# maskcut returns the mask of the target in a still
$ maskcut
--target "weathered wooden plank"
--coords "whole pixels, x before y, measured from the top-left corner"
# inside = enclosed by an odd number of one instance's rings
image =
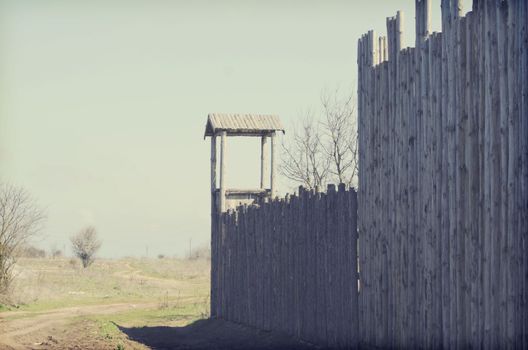
[[[456,178],[455,182],[456,200],[456,213],[455,224],[457,228],[457,251],[456,272],[457,280],[456,303],[457,313],[456,311],[457,339],[456,344],[460,347],[467,347],[466,322],[466,293],[468,289],[464,287],[466,282],[465,267],[465,255],[466,239],[469,235],[469,229],[466,225],[465,219],[468,214],[467,205],[468,184],[467,171],[468,166],[465,159],[466,137],[466,131],[468,127],[468,115],[465,90],[467,85],[466,78],[466,28],[467,22],[466,18],[461,18],[456,22],[457,40],[456,52],[457,58],[456,88],[457,100],[457,108],[455,136],[456,150]]]
[[[334,296],[336,284],[335,275],[335,253],[334,255],[336,231],[335,218],[336,190],[335,185],[329,184],[327,189],[326,202],[326,230],[325,235],[326,259],[326,289],[327,293],[326,297],[327,303],[327,331],[328,345],[334,348],[337,344],[336,303]]]
[[[217,233],[216,228],[218,211],[216,203],[216,161],[216,137],[214,134],[211,138],[210,170],[211,172],[211,276],[210,299],[210,314],[212,318],[217,317],[216,309],[218,293],[217,278],[217,270],[218,266],[217,261],[217,255],[218,253],[216,243]]]
[[[258,241],[256,226],[257,224],[255,216],[257,211],[255,206],[250,206],[248,209],[248,216],[249,224],[251,228],[249,232],[250,234],[250,239],[251,271],[252,280],[250,292],[250,301],[249,303],[251,312],[250,317],[250,325],[256,326],[257,322],[257,290],[259,287],[257,284],[257,274],[258,262],[256,258],[257,257]]]
[[[481,343],[485,338],[484,332],[486,321],[486,311],[487,305],[484,299],[486,294],[485,283],[486,273],[487,275],[486,262],[484,259],[486,252],[486,245],[488,238],[486,226],[487,222],[486,217],[486,185],[487,183],[485,171],[486,168],[484,158],[486,154],[485,150],[486,126],[485,120],[486,116],[485,112],[486,106],[485,96],[486,86],[485,73],[486,63],[485,44],[487,35],[486,28],[484,1],[474,2],[474,6],[479,19],[478,42],[478,49],[481,53],[478,62],[478,76],[479,84],[477,92],[479,98],[478,107],[478,122],[479,126],[478,139],[479,167],[480,180],[479,183],[479,201],[481,204],[478,210],[479,221],[478,225],[480,234],[478,245],[482,248],[480,256],[482,263],[481,263],[478,299],[479,310],[480,314],[478,325],[478,333]]]
[[[477,126],[473,100],[474,96],[473,79],[476,79],[476,65],[471,65],[475,53],[473,35],[475,29],[474,25],[473,14],[469,13],[466,18],[466,29],[460,36],[465,40],[460,51],[460,55],[464,62],[465,75],[461,77],[465,86],[463,107],[465,111],[459,130],[459,139],[464,138],[464,151],[459,153],[463,168],[459,170],[462,177],[458,183],[459,191],[463,191],[459,206],[464,208],[464,215],[459,218],[464,234],[464,282],[467,286],[464,292],[464,298],[463,313],[465,317],[463,346],[472,345],[473,333],[478,322],[474,319],[475,315],[476,297],[474,288],[476,287],[476,268],[475,241],[478,237],[478,228],[475,224],[478,220],[474,209],[479,199],[475,197],[478,181],[478,157],[475,151],[477,143]]]
[[[428,211],[430,199],[427,186],[429,175],[427,171],[427,165],[429,149],[427,130],[427,123],[429,103],[429,83],[428,64],[429,48],[427,39],[430,32],[430,1],[416,0],[416,39],[415,47],[416,71],[417,77],[415,81],[416,88],[415,93],[417,98],[416,105],[416,132],[413,137],[417,146],[413,150],[417,154],[411,154],[416,160],[418,169],[416,182],[417,186],[416,191],[410,190],[411,199],[423,214],[415,218],[413,231],[407,236],[406,243],[412,245],[409,237],[413,235],[416,240],[414,243],[415,247],[407,252],[410,257],[407,269],[412,270],[406,272],[405,280],[408,281],[410,274],[423,276],[423,282],[424,288],[418,289],[408,289],[407,294],[415,294],[416,308],[421,312],[418,324],[421,330],[416,330],[417,341],[427,347],[431,347],[430,337],[432,333],[430,327],[431,305],[428,296],[432,287],[430,266],[431,260],[427,243],[429,234],[428,227]],[[414,186],[414,182],[409,182],[410,186]]]
[[[396,122],[397,152],[405,156],[395,158],[396,176],[397,181],[396,194],[398,210],[396,221],[396,229],[394,233],[394,239],[391,248],[387,247],[388,254],[391,258],[387,265],[387,270],[384,274],[389,274],[393,276],[392,281],[389,287],[393,296],[390,302],[391,306],[389,309],[392,315],[389,316],[390,328],[393,329],[391,337],[393,340],[388,342],[385,346],[392,347],[398,347],[402,342],[401,335],[402,315],[408,290],[404,287],[403,283],[404,267],[401,262],[404,253],[406,236],[410,233],[408,229],[408,223],[412,218],[407,217],[410,194],[410,188],[407,181],[408,177],[408,167],[409,155],[413,153],[407,147],[415,147],[409,141],[409,135],[414,131],[410,130],[414,125],[412,122],[412,117],[409,113],[410,104],[408,99],[411,93],[411,87],[409,80],[411,65],[411,57],[408,49],[404,49],[397,53],[397,78],[399,85],[399,90],[396,114]]]
[[[449,338],[451,334],[450,310],[450,284],[449,243],[450,239],[449,232],[449,210],[448,187],[448,164],[449,150],[447,146],[448,114],[448,108],[450,101],[448,91],[449,90],[448,79],[448,42],[450,38],[448,31],[450,16],[450,10],[447,1],[442,1],[442,27],[443,31],[442,36],[442,64],[442,126],[440,139],[442,140],[442,162],[441,181],[440,185],[441,189],[441,212],[443,213],[441,223],[441,254],[442,306],[442,347],[449,347]]]
[[[376,217],[377,213],[375,209],[375,201],[371,199],[368,211],[368,216],[369,234],[366,236],[368,240],[368,253],[367,261],[369,281],[371,288],[368,295],[370,308],[369,313],[369,330],[371,330],[371,338],[375,345],[378,339],[377,332],[382,328],[381,324],[379,329],[373,326],[377,324],[380,304],[376,297],[379,296],[377,288],[377,263],[378,263],[376,251]],[[368,142],[369,154],[369,179],[368,196],[375,199],[375,186],[376,184],[374,176],[375,170],[375,128],[374,105],[373,101],[374,97],[373,89],[374,85],[373,62],[373,51],[372,47],[374,32],[372,31],[368,33],[367,42],[367,59],[368,69],[367,73],[368,85],[370,93],[367,96],[367,106],[370,114],[369,121],[369,138]]]
[[[476,101],[478,90],[478,53],[477,49],[478,27],[478,19],[473,11],[468,14],[467,19],[466,42],[466,91],[465,95],[467,114],[467,126],[465,136],[466,147],[464,156],[467,168],[466,208],[467,212],[464,223],[466,228],[465,251],[465,275],[466,283],[465,308],[466,324],[465,328],[466,344],[474,344],[478,331],[479,320],[478,289],[478,282],[480,278],[480,262],[478,242],[479,238],[479,217],[478,213],[479,203],[478,193],[480,180],[479,167],[478,140],[478,105]]]
[[[280,234],[281,238],[281,265],[282,274],[281,282],[281,310],[280,308],[281,321],[280,325],[282,330],[287,330],[287,321],[288,311],[287,307],[289,304],[287,299],[289,292],[288,286],[289,272],[289,256],[290,256],[288,248],[289,234],[288,228],[289,220],[288,208],[289,206],[289,195],[287,195],[281,208],[282,220],[281,230]]]
[[[492,184],[491,162],[492,158],[492,147],[491,143],[492,135],[492,91],[494,83],[494,77],[492,73],[492,44],[490,38],[492,30],[491,20],[494,14],[490,14],[492,11],[492,6],[489,2],[484,2],[484,32],[486,36],[484,51],[484,96],[485,104],[484,108],[485,118],[484,116],[485,123],[484,128],[485,132],[484,139],[484,201],[485,205],[484,226],[484,277],[484,329],[483,340],[488,348],[494,348],[497,344],[493,341],[494,329],[493,299],[495,296],[492,290],[493,278],[492,272],[494,261],[493,257],[494,251],[493,241],[492,200],[491,190]]]
[[[489,139],[491,159],[489,159],[490,163],[490,215],[491,249],[491,295],[495,298],[491,303],[491,338],[490,347],[499,347],[500,321],[500,310],[499,306],[500,294],[500,286],[496,282],[501,280],[500,271],[500,253],[502,232],[501,231],[501,210],[500,206],[501,200],[501,193],[500,184],[501,180],[500,143],[500,120],[498,116],[500,115],[500,92],[496,85],[500,81],[499,64],[498,65],[499,55],[497,41],[497,19],[498,10],[495,3],[490,4],[488,8],[489,32],[490,34],[488,50],[490,67],[487,73],[489,79],[486,94],[489,95],[488,104],[490,119],[489,124],[490,130]]]
[[[406,81],[407,80],[408,88],[405,105],[404,128],[403,134],[404,152],[406,147],[408,151],[407,156],[402,158],[402,177],[405,182],[405,188],[402,194],[403,198],[405,219],[402,223],[402,233],[404,236],[404,246],[401,258],[402,264],[406,264],[406,268],[405,275],[402,276],[401,283],[405,290],[406,298],[410,307],[415,313],[419,306],[416,300],[420,300],[423,305],[424,298],[419,299],[420,294],[418,289],[411,289],[409,283],[409,275],[423,269],[423,262],[419,260],[417,237],[418,232],[417,227],[419,216],[414,214],[418,209],[418,173],[418,159],[420,150],[417,141],[417,134],[422,123],[416,118],[417,102],[417,80],[414,75],[417,69],[418,64],[416,52],[416,48],[409,48],[408,53],[409,56]],[[419,334],[413,334],[413,343]],[[419,323],[419,321],[416,314],[414,322]],[[407,313],[406,308],[401,311]],[[414,283],[419,283],[417,279]],[[413,300],[415,304],[411,304]]]
[[[396,17],[387,18],[387,51],[388,55],[387,70],[387,82],[385,94],[387,95],[387,109],[386,109],[388,124],[387,156],[386,160],[387,164],[387,185],[387,223],[386,232],[388,245],[392,247],[395,241],[396,221],[398,207],[396,203],[397,200],[395,194],[397,184],[394,180],[395,169],[396,149],[398,140],[397,137],[397,103],[396,93],[389,93],[396,90],[398,86],[397,75],[397,58],[400,47],[398,45],[400,41],[396,38],[400,30],[397,25]],[[388,313],[394,305],[394,291],[388,286],[394,284],[395,276],[387,275],[388,300],[389,306]],[[387,251],[387,265],[391,266],[393,259],[392,251]]]
[[[499,179],[495,179],[498,183],[499,194],[498,233],[498,285],[498,301],[499,306],[498,310],[498,329],[499,335],[498,340],[498,344],[507,345],[507,315],[508,317],[507,301],[508,275],[510,267],[507,263],[509,253],[507,245],[508,233],[508,224],[507,220],[508,202],[507,194],[508,194],[507,182],[508,174],[508,104],[507,65],[508,49],[506,36],[507,34],[507,2],[496,3],[497,52],[498,96],[498,119],[499,135],[497,149],[499,160]]]
[[[219,197],[220,195],[219,202],[220,212],[224,212],[226,209],[226,176],[227,178],[226,170],[227,154],[226,156],[227,146],[226,144],[227,140],[227,135],[226,131],[220,131],[221,143],[220,167],[220,188]]]
[[[333,237],[332,248],[334,252],[333,257],[333,265],[332,267],[334,284],[333,293],[333,299],[335,314],[334,314],[336,329],[336,342],[337,346],[342,347],[343,345],[343,337],[344,333],[343,324],[343,302],[341,305],[337,305],[336,300],[343,300],[341,293],[342,289],[341,282],[341,275],[342,273],[341,268],[342,248],[341,235],[342,231],[341,208],[342,205],[340,189],[341,191],[341,185],[337,185],[337,192],[333,199],[334,200],[333,221],[334,221],[333,226],[334,228],[332,233]]]
[[[263,252],[263,219],[262,215],[259,215],[262,209],[261,203],[259,203],[258,211],[255,211],[255,225],[256,247],[256,252],[255,256],[256,260],[255,276],[256,280],[255,301],[255,326],[262,329],[263,323],[263,267],[264,263]]]
[[[421,68],[423,77],[421,81],[421,104],[422,112],[418,134],[422,135],[418,141],[418,149],[423,150],[419,153],[421,172],[422,176],[419,182],[420,188],[418,192],[420,210],[422,216],[419,224],[420,226],[414,234],[422,236],[422,246],[423,252],[422,259],[416,261],[415,266],[419,267],[423,270],[425,287],[421,299],[424,310],[423,315],[424,332],[423,341],[426,347],[433,348],[434,339],[433,314],[434,309],[432,295],[433,287],[433,268],[432,264],[434,263],[432,246],[433,238],[432,228],[430,225],[430,220],[432,205],[432,196],[430,183],[432,174],[429,172],[432,167],[430,163],[432,142],[430,133],[431,111],[430,101],[432,100],[429,58],[431,56],[431,40],[427,37],[421,45]]]
[[[294,234],[292,243],[293,245],[294,258],[293,271],[294,297],[293,301],[294,303],[293,309],[294,315],[294,335],[300,338],[301,332],[301,321],[302,323],[300,308],[302,307],[301,302],[301,281],[299,273],[301,266],[299,237],[301,233],[299,228],[302,217],[302,206],[301,201],[304,190],[302,186],[299,189],[298,195],[293,202],[294,206],[294,218],[293,232]]]
[[[248,223],[248,208],[246,204],[244,204],[241,210],[240,225],[242,225],[243,239],[242,255],[241,259],[243,279],[243,283],[241,287],[243,292],[242,297],[241,303],[243,304],[242,310],[242,322],[245,324],[250,324],[249,316],[251,312],[249,302],[250,294],[250,282],[251,276],[250,265],[252,257],[249,252],[250,252],[250,235]]]
[[[262,271],[260,287],[261,291],[262,317],[260,328],[265,330],[269,330],[269,267],[270,263],[269,258],[269,206],[270,206],[268,201],[263,201],[261,205],[259,219],[260,217],[261,233],[262,264],[261,265]]]
[[[365,146],[366,131],[365,122],[366,115],[364,112],[364,92],[365,88],[364,79],[364,35],[358,39],[357,52],[358,80],[357,78],[358,118],[358,155],[360,164],[366,167]],[[358,297],[358,315],[359,321],[358,330],[360,339],[365,339],[364,332],[365,312],[363,311],[365,306],[364,294],[360,290]],[[367,181],[364,168],[359,170],[358,177],[358,197],[363,199]],[[364,244],[358,243],[359,257],[358,268],[361,281],[363,277],[363,267],[365,254],[363,252],[365,248]],[[358,216],[362,216],[358,220],[358,228],[361,241],[363,236],[365,218],[366,214],[363,207],[358,207]],[[362,281],[359,282],[361,288]],[[320,337],[323,334],[319,332]],[[321,257],[318,252],[318,257]]]
[[[347,189],[343,186],[340,185],[339,192],[342,198],[339,210],[340,210],[342,235],[341,242],[342,246],[341,247],[342,252],[340,265],[341,271],[340,276],[339,274],[341,289],[341,297],[344,301],[342,315],[342,341],[344,346],[352,343],[353,327],[351,316],[352,312],[352,302],[351,285],[353,285],[354,280],[354,276],[352,272],[353,266],[350,257],[352,251],[350,233],[350,192],[353,189]]]
[[[526,301],[528,281],[522,278],[527,271],[528,260],[526,254],[522,254],[523,250],[528,248],[526,244],[526,228],[524,219],[524,215],[521,208],[526,208],[527,194],[524,190],[525,181],[524,174],[524,170],[527,166],[522,164],[523,160],[527,160],[525,152],[527,151],[524,139],[528,138],[528,129],[526,129],[526,117],[523,117],[528,110],[525,108],[523,96],[525,92],[523,84],[522,77],[528,74],[524,65],[528,65],[528,61],[524,60],[523,55],[526,59],[526,47],[522,45],[523,35],[523,24],[526,23],[526,13],[522,10],[527,8],[520,2],[515,4],[515,27],[513,31],[515,35],[516,56],[514,60],[517,67],[517,78],[513,83],[517,92],[518,120],[517,138],[518,152],[517,158],[518,162],[515,167],[515,172],[518,176],[516,183],[517,187],[516,206],[515,204],[516,212],[514,220],[516,221],[517,233],[519,236],[519,245],[516,250],[519,257],[517,261],[519,268],[516,275],[516,280],[521,281],[516,299],[516,307],[524,311],[524,315],[517,315],[516,322],[520,328],[526,330],[528,326],[526,314],[528,310]],[[520,347],[528,347],[528,334],[523,335],[521,330],[517,343]]]
[[[297,319],[296,314],[296,289],[295,282],[296,260],[295,239],[296,241],[296,230],[294,229],[296,226],[296,222],[295,220],[297,216],[296,208],[297,206],[298,197],[295,195],[291,197],[289,212],[289,226],[293,228],[290,232],[290,237],[289,244],[291,255],[289,271],[289,285],[290,291],[289,306],[289,314],[290,334],[296,334]]]
[[[519,142],[518,135],[519,126],[518,90],[515,85],[516,79],[517,58],[519,53],[517,46],[517,33],[516,28],[518,24],[516,20],[517,12],[516,4],[508,2],[506,25],[507,37],[506,59],[507,63],[506,73],[508,98],[507,103],[508,157],[507,179],[503,180],[507,187],[507,215],[505,219],[508,227],[507,234],[507,249],[508,253],[507,262],[507,284],[506,288],[507,294],[506,306],[507,318],[507,330],[508,348],[519,348],[523,345],[519,340],[520,336],[519,327],[522,321],[516,314],[520,307],[517,302],[523,299],[519,289],[519,247],[521,243],[519,235],[520,227],[517,226],[516,213],[519,188],[515,179],[519,178],[518,168]]]
[[[316,259],[318,263],[317,268],[318,273],[317,277],[318,281],[318,327],[318,336],[321,341],[321,344],[327,345],[327,332],[326,328],[327,320],[327,313],[326,315],[327,307],[327,292],[325,287],[326,285],[326,248],[325,244],[326,236],[326,208],[325,199],[326,197],[319,192],[317,195],[316,208],[317,209],[316,238],[317,257]]]
[[[306,305],[307,303],[306,296],[307,298],[306,274],[306,240],[307,202],[308,190],[303,188],[303,191],[299,193],[299,213],[297,230],[298,234],[297,242],[298,248],[299,261],[298,263],[299,267],[297,275],[298,276],[299,306],[299,333],[302,338],[306,339],[307,333],[307,309]]]
[[[351,243],[349,252],[350,252],[351,263],[350,264],[352,275],[352,283],[350,284],[351,300],[351,312],[350,316],[351,334],[349,345],[352,348],[356,348],[360,341],[359,322],[360,318],[359,311],[359,306],[358,289],[359,283],[358,276],[358,236],[357,215],[358,211],[357,194],[354,190],[350,190],[350,209],[348,219],[349,217],[349,228]]]
[[[317,344],[318,339],[317,332],[318,328],[317,299],[317,270],[318,262],[316,252],[316,246],[317,242],[316,237],[316,233],[317,213],[315,207],[317,200],[315,191],[312,189],[309,194],[309,199],[306,206],[307,212],[307,219],[306,223],[307,233],[308,234],[306,243],[307,247],[306,259],[307,263],[307,290],[308,294],[307,301],[308,314],[307,321],[307,331],[309,338],[306,338]]]
[[[364,258],[364,263],[363,280],[365,285],[364,294],[364,301],[365,307],[363,311],[365,336],[365,342],[372,344],[374,340],[374,336],[375,328],[373,327],[374,311],[374,307],[372,299],[373,290],[371,288],[372,273],[373,267],[371,261],[373,261],[373,253],[371,240],[372,208],[372,202],[368,199],[373,197],[371,195],[372,186],[370,185],[372,164],[371,155],[371,113],[372,115],[370,100],[368,93],[371,89],[371,53],[369,49],[369,38],[370,32],[364,38],[364,66],[365,70],[364,75],[364,84],[366,91],[364,96],[365,102],[365,112],[367,117],[365,121],[365,141],[364,139],[365,167],[366,171],[365,178],[365,192],[364,229],[363,242],[365,249],[363,254]]]
[[[528,75],[528,49],[526,44],[528,41],[528,5],[525,1],[520,1],[516,12],[518,15],[518,43],[519,47],[518,62],[518,72],[517,91],[520,91],[519,106],[520,126],[519,147],[521,154],[520,158],[522,166],[519,167],[520,180],[519,182],[520,192],[518,208],[519,232],[522,242],[520,245],[523,258],[520,263],[523,267],[519,277],[522,287],[521,296],[521,308],[523,315],[521,324],[523,329],[522,344],[523,347],[528,347],[528,306],[528,254],[525,253],[528,249],[528,137],[528,82],[526,78]]]
[[[434,33],[431,38],[432,42],[431,65],[432,74],[431,78],[433,94],[432,99],[432,114],[430,124],[431,129],[432,147],[431,168],[432,194],[433,200],[431,214],[432,241],[431,246],[432,251],[433,281],[432,295],[433,301],[433,340],[432,347],[439,348],[442,343],[442,291],[441,268],[441,218],[442,214],[441,199],[441,190],[442,148],[443,140],[441,139],[442,129],[442,38],[440,33]]]
[[[386,311],[388,304],[387,293],[384,293],[384,286],[387,281],[387,276],[382,273],[384,256],[381,254],[383,246],[383,239],[384,235],[383,228],[383,211],[381,201],[380,184],[381,186],[380,176],[381,172],[379,171],[381,147],[380,143],[382,126],[381,124],[380,109],[381,105],[380,100],[381,93],[379,61],[379,47],[376,45],[379,41],[375,33],[373,33],[373,48],[372,52],[373,58],[372,76],[373,88],[372,98],[373,104],[373,127],[372,131],[373,145],[373,181],[372,186],[374,202],[373,215],[374,219],[373,226],[375,230],[375,253],[376,271],[376,290],[375,295],[378,300],[376,314],[376,323],[379,324],[384,319],[383,315]],[[380,329],[378,336],[380,342],[384,342],[387,336],[388,328],[384,324]]]

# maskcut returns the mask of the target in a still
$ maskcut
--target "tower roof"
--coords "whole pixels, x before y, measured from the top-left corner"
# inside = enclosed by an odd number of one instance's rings
[[[208,116],[204,137],[211,136],[220,131],[226,131],[228,136],[261,136],[271,132],[280,131],[284,133],[284,129],[278,115],[258,114],[237,114],[211,113]]]

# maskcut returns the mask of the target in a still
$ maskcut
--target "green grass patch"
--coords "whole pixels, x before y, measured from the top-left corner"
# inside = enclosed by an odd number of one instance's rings
[[[97,323],[100,334],[103,338],[108,340],[121,339],[122,333],[117,326],[128,327],[143,327],[164,325],[171,324],[175,324],[183,326],[208,315],[203,312],[209,306],[198,303],[190,303],[183,306],[163,308],[139,308],[109,315],[96,315],[85,317]]]
[[[13,309],[9,306],[4,304],[0,304],[0,312],[6,311],[10,311]]]
[[[40,312],[51,311],[56,309],[80,306],[85,306],[122,303],[139,303],[149,301],[146,297],[140,298],[111,298],[89,297],[84,298],[74,299],[63,298],[65,299],[47,300],[41,300],[27,304],[21,304],[17,310],[33,312],[37,313]]]

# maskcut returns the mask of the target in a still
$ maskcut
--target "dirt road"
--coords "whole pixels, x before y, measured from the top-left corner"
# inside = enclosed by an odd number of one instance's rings
[[[83,329],[87,322],[72,322],[80,319],[84,316],[97,315],[104,315],[116,313],[138,308],[146,308],[155,306],[155,303],[134,304],[122,303],[117,304],[95,305],[73,307],[57,309],[39,313],[23,311],[12,311],[0,313],[0,349],[37,349],[60,348],[75,348],[75,345],[81,345],[85,342],[82,339],[88,329]],[[96,337],[87,344],[83,344],[91,348],[100,348],[103,346],[98,343]],[[66,339],[60,339],[70,333],[74,334],[74,344]]]
[[[135,308],[150,308],[156,304],[111,304],[65,308],[39,313],[34,313],[13,311],[0,313],[0,349],[16,350],[69,349],[116,349],[116,344],[122,344],[124,349],[190,349],[194,350],[207,349],[315,349],[316,347],[300,342],[286,335],[263,331],[219,320],[203,319],[182,327],[155,326],[145,327],[127,327],[123,325],[116,325],[122,333],[120,339],[113,341],[106,339],[101,335],[93,321],[81,316],[104,315],[122,312]]]
[[[129,259],[97,260],[87,271],[77,268],[67,259],[28,259],[21,261],[18,285],[13,294],[21,297],[25,310],[0,312],[0,350],[87,349],[101,350],[132,349],[142,350],[151,349],[308,349],[314,348],[285,335],[262,331],[219,320],[203,319],[208,316],[209,262],[202,260],[191,261],[176,259]],[[52,308],[56,305],[77,305],[70,307]]]

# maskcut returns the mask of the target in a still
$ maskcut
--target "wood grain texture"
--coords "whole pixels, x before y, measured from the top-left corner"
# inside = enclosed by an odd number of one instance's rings
[[[219,288],[221,307],[219,317],[237,322],[248,324],[262,329],[284,331],[311,342],[333,347],[349,347],[358,345],[358,281],[357,250],[357,199],[355,190],[340,186],[329,185],[327,193],[318,193],[300,188],[298,193],[287,198],[266,201],[250,206],[242,206],[222,214],[225,230],[225,239],[219,251],[221,263],[218,267],[223,281]]]
[[[430,2],[416,0],[416,48],[401,48],[397,43],[396,17],[387,18],[387,58],[383,50],[383,40],[368,32],[358,42],[358,80],[360,172],[359,204],[360,318],[360,340],[364,345],[384,347],[518,348],[526,345],[527,284],[526,223],[528,196],[526,190],[526,102],[527,68],[526,57],[526,1],[509,1],[475,0],[469,14],[462,16],[462,1],[442,0],[442,33],[430,33]],[[371,40],[378,42],[378,52],[371,52]]]

